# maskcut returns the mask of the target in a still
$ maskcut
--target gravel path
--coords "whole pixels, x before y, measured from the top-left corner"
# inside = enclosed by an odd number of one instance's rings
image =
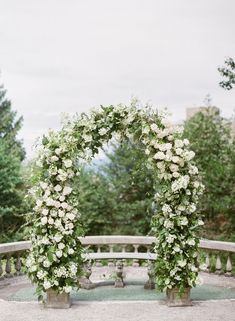
[[[97,303],[86,302],[74,304],[71,309],[65,310],[58,310],[44,309],[43,306],[36,303],[28,303],[12,302],[0,300],[0,320],[3,321],[84,321],[149,321],[157,320],[166,321],[235,321],[235,300],[225,300],[217,302],[218,301],[213,301],[195,302],[193,307],[175,308],[169,308],[158,301],[154,302],[147,301],[135,302],[131,301],[105,302],[95,302]]]

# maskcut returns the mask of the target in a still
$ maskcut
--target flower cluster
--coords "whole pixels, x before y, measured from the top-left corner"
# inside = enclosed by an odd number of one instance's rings
[[[83,232],[77,207],[77,199],[73,191],[74,176],[79,176],[80,162],[90,160],[98,150],[99,146],[111,139],[114,133],[120,137],[126,137],[139,140],[145,145],[146,160],[154,170],[156,181],[160,181],[161,188],[157,190],[154,200],[156,208],[153,220],[153,229],[157,239],[155,248],[158,258],[156,262],[157,282],[160,289],[191,286],[195,285],[197,277],[197,251],[198,239],[196,233],[197,229],[203,224],[196,210],[196,205],[203,188],[198,176],[198,171],[193,162],[194,152],[189,149],[189,141],[182,138],[182,127],[175,128],[165,120],[163,116],[152,110],[137,108],[134,104],[129,107],[120,105],[116,106],[102,107],[100,111],[93,111],[90,116],[82,115],[76,119],[67,121],[62,130],[56,133],[51,131],[48,135],[43,137],[37,160],[38,184],[30,192],[35,201],[34,213],[30,218],[30,222],[33,226],[31,236],[32,248],[27,259],[28,274],[37,285],[39,295],[50,288],[69,293],[73,286],[77,285],[77,279],[81,274],[83,262],[82,255],[82,248],[78,237],[83,236]]]

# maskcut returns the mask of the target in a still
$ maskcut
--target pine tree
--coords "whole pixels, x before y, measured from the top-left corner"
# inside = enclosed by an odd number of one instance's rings
[[[26,154],[22,146],[22,142],[17,139],[17,135],[22,125],[22,117],[16,118],[16,112],[12,111],[11,106],[11,102],[5,98],[6,92],[1,85],[0,90],[0,229],[1,241],[6,241],[13,240],[18,236],[14,235],[17,232],[23,221],[21,214],[23,213],[24,209],[23,197],[24,197],[22,188],[23,184],[20,172],[21,168],[21,162]]]

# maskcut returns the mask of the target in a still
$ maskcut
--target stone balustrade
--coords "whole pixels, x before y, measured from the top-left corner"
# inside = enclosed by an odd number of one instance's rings
[[[80,239],[86,250],[87,254],[85,254],[88,259],[94,261],[96,266],[102,265],[101,260],[106,260],[109,266],[114,266],[116,261],[122,260],[123,264],[125,265],[132,261],[132,266],[139,266],[141,261],[152,261],[156,259],[156,255],[152,253],[152,249],[155,239],[154,237],[134,236],[88,236]],[[208,272],[214,272],[218,274],[224,274],[227,276],[232,276],[232,256],[235,252],[235,243],[207,240],[200,240],[200,258],[202,265],[202,270]],[[0,280],[22,274],[23,259],[30,248],[31,244],[29,240],[19,242],[0,244]]]

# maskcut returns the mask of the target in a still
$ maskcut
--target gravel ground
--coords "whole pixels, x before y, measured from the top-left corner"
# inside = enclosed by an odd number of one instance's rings
[[[0,300],[0,320],[3,321],[85,321],[148,321],[156,320],[167,321],[235,321],[235,300],[227,300],[216,302],[218,301],[213,301],[195,302],[193,307],[175,308],[170,308],[166,306],[159,301],[154,302],[148,301],[135,302],[131,301],[105,302],[86,302],[74,304],[70,309],[66,310],[44,309],[44,307],[36,303],[11,302]]]
[[[159,300],[153,301],[140,301],[128,301],[126,297],[124,301],[110,301],[110,299],[101,302],[95,301],[75,301],[70,309],[63,310],[45,309],[43,305],[36,302],[25,302],[7,301],[8,297],[12,296],[15,292],[30,286],[29,281],[24,277],[14,278],[6,281],[12,285],[0,287],[0,321],[94,321],[148,321],[152,320],[171,321],[235,321],[235,299],[198,301],[194,301],[192,307],[170,308],[165,305],[164,301]],[[221,290],[231,289],[235,290],[235,278],[231,278],[204,273],[200,274],[205,285],[221,287]],[[95,268],[91,280],[95,282],[100,281],[109,280],[113,272],[103,266],[102,268]],[[146,269],[140,268],[131,268],[127,267],[125,271],[127,279],[134,276],[137,279],[144,281],[146,278]]]

